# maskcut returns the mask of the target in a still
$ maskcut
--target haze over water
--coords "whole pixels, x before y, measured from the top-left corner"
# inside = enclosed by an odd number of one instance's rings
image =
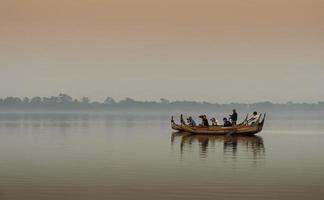
[[[155,112],[106,113],[0,113],[0,198],[4,200],[19,199],[165,199],[321,199],[324,194],[324,159],[322,154],[324,138],[324,113],[320,111],[312,111],[307,113],[269,113],[263,131],[254,137],[215,137],[172,134],[169,115],[178,113],[159,114]],[[221,116],[228,116],[224,113],[217,113]],[[243,118],[242,112],[239,118]]]

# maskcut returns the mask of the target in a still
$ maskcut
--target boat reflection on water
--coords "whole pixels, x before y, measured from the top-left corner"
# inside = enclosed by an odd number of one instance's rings
[[[176,142],[180,142],[180,149],[181,155],[188,151],[192,151],[196,146],[194,145],[198,144],[199,148],[199,153],[201,158],[206,158],[208,151],[213,150],[223,150],[223,155],[226,157],[230,157],[234,159],[238,156],[242,156],[242,155],[251,157],[253,159],[259,159],[265,157],[265,150],[264,143],[262,137],[258,136],[234,136],[236,135],[228,136],[221,136],[199,135],[193,135],[189,133],[173,133],[171,137],[171,144],[173,149]]]

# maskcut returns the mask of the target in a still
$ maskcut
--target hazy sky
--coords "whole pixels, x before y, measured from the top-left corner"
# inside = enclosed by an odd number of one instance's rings
[[[194,100],[216,102],[249,102],[262,101],[285,102],[290,100],[298,102],[315,102],[324,100],[324,0],[104,0],[0,0],[0,96],[49,96],[64,92],[76,97],[88,96],[95,100],[103,100],[107,95],[120,99],[127,97],[143,100],[158,100],[161,96],[173,100]]]

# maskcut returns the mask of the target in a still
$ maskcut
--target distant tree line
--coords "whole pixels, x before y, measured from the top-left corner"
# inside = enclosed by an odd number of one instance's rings
[[[296,103],[290,102],[283,104],[277,104],[269,102],[269,101],[250,104],[242,103],[232,103],[224,104],[204,102],[188,101],[170,101],[162,97],[159,101],[139,101],[128,97],[123,100],[117,101],[111,97],[107,97],[103,102],[91,101],[90,98],[86,97],[79,99],[74,98],[66,94],[61,93],[57,96],[45,97],[40,97],[38,96],[30,98],[26,97],[25,98],[13,97],[0,98],[0,110],[85,110],[89,109],[92,110],[114,110],[133,109],[150,110],[154,109],[173,110],[195,110],[200,109],[227,110],[235,108],[245,110],[249,110],[253,109],[258,110],[279,110],[324,110],[324,101],[316,103]]]

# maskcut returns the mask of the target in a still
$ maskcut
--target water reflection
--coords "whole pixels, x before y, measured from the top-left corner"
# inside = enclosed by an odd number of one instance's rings
[[[219,136],[197,135],[193,135],[189,133],[173,133],[171,137],[171,145],[173,149],[177,140],[180,144],[180,148],[181,156],[186,152],[190,151],[194,151],[198,144],[199,150],[199,154],[201,158],[206,158],[208,154],[208,151],[216,149],[217,150],[222,150],[225,157],[230,157],[235,159],[242,154],[252,156],[253,160],[254,159],[264,158],[265,154],[265,150],[264,143],[262,137],[258,136]]]

